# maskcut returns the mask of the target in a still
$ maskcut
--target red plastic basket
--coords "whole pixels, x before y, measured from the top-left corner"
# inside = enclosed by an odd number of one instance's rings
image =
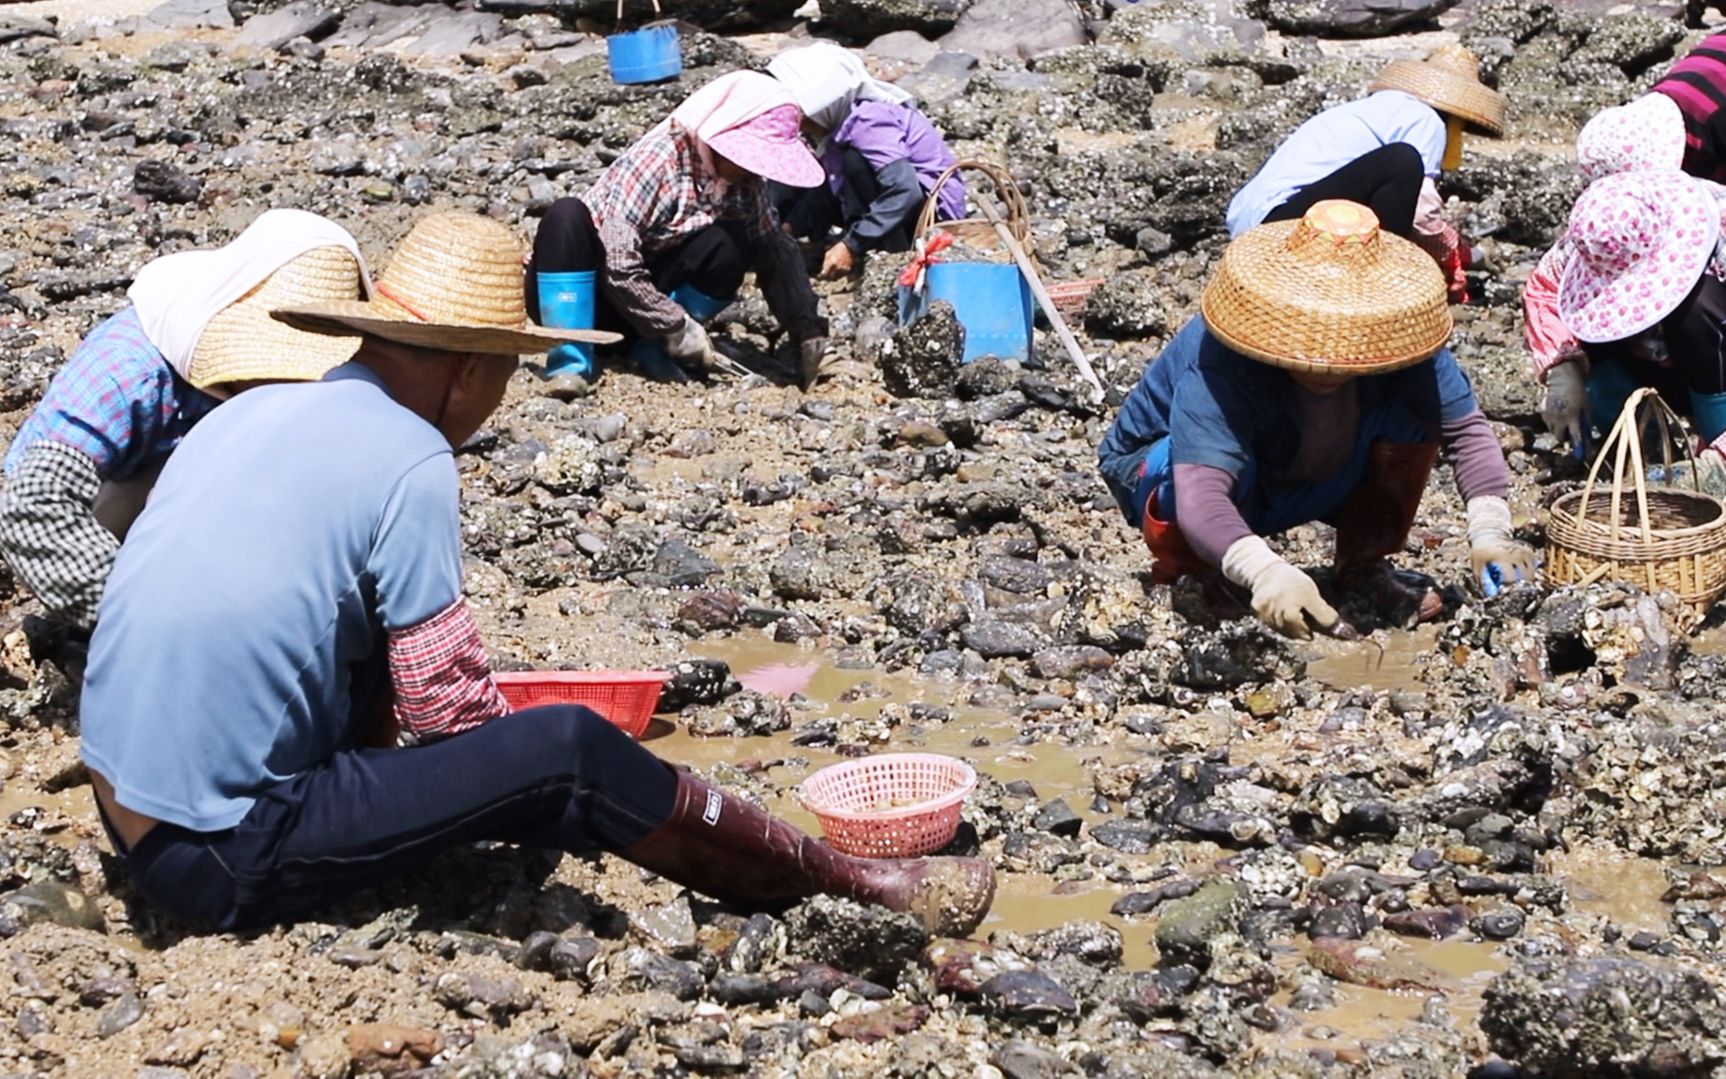
[[[921,856],[944,847],[957,832],[963,801],[976,785],[975,769],[961,760],[937,754],[907,753],[878,755],[832,765],[808,777],[798,791],[804,806],[818,818],[829,844],[841,852],[856,856],[880,858]]]
[[[645,732],[657,705],[662,686],[669,674],[664,671],[523,671],[494,673],[494,680],[512,710],[555,704],[583,705],[593,710],[633,737],[638,738]]]
[[[1095,278],[1055,283],[1047,286],[1046,290],[1054,306],[1064,314],[1073,314],[1083,309],[1091,293],[1104,282],[1102,278]]]

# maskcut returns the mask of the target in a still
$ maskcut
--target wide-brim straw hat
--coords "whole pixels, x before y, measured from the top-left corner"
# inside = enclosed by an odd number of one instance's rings
[[[275,317],[295,327],[318,333],[350,335],[356,331],[410,346],[456,352],[515,354],[538,352],[568,342],[605,344],[621,340],[618,334],[603,331],[546,328],[528,321],[524,300],[522,245],[510,228],[470,212],[442,212],[421,219],[399,245],[383,274],[374,281],[374,299],[337,301],[277,308]]]
[[[1388,63],[1368,88],[1373,92],[1390,89],[1406,92],[1438,110],[1459,117],[1492,135],[1503,134],[1507,101],[1504,95],[1480,82],[1478,58],[1461,45],[1446,45],[1437,49],[1424,60],[1394,60]]]
[[[348,249],[333,245],[310,249],[277,269],[250,291],[212,317],[199,336],[188,361],[185,378],[193,387],[206,390],[237,382],[254,380],[313,381],[352,357],[361,342],[358,334],[336,335],[304,332],[273,319],[270,312],[283,306],[354,300],[362,294],[361,266]]]
[[[1210,332],[1229,348],[1262,362],[1315,375],[1363,375],[1387,372],[1422,362],[1443,347],[1453,330],[1444,277],[1432,258],[1413,243],[1381,229],[1371,209],[1346,200],[1324,200],[1311,207],[1302,219],[1259,225],[1230,242],[1201,298],[1201,310]]]

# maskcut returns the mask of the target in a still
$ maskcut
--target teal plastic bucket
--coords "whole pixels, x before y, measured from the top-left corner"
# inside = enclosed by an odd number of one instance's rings
[[[907,325],[921,317],[934,300],[950,302],[966,332],[963,363],[989,354],[1003,359],[1025,360],[1030,357],[1033,336],[1034,300],[1028,283],[1016,264],[949,262],[929,265],[923,290],[917,293],[902,285],[899,291],[900,324]]]
[[[611,35],[607,39],[608,63],[613,80],[620,84],[641,84],[658,82],[677,77],[682,71],[682,61],[677,28],[672,22],[653,24],[635,31]]]

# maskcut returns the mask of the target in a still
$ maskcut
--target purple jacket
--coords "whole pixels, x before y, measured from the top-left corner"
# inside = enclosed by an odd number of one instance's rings
[[[855,148],[877,172],[898,160],[909,160],[926,195],[944,170],[957,160],[938,131],[919,111],[910,105],[875,101],[858,102],[830,138],[823,161],[831,189],[837,194],[843,185],[841,161],[846,148]],[[955,177],[942,190],[937,207],[939,219],[949,220],[963,217],[965,192],[961,178]]]

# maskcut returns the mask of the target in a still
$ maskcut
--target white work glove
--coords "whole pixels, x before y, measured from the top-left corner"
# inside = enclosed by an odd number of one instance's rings
[[[1507,501],[1500,496],[1478,496],[1468,501],[1466,511],[1472,572],[1485,597],[1496,596],[1503,586],[1525,580],[1533,580],[1535,575],[1534,556],[1531,548],[1513,539],[1513,525]]]
[[[705,370],[715,366],[717,359],[713,345],[705,328],[691,316],[686,315],[683,325],[665,338],[664,343],[667,353],[685,366],[695,366]]]
[[[1588,430],[1586,379],[1580,363],[1574,360],[1564,360],[1548,370],[1546,377],[1546,391],[1542,411],[1542,417],[1549,431],[1556,436],[1568,437],[1578,459],[1586,457]]]
[[[1323,600],[1316,585],[1310,577],[1271,551],[1262,538],[1251,534],[1235,542],[1224,554],[1220,569],[1228,579],[1250,590],[1252,607],[1259,618],[1270,627],[1291,638],[1308,639],[1312,636],[1310,622],[1322,629],[1329,629],[1339,622],[1338,612]]]

